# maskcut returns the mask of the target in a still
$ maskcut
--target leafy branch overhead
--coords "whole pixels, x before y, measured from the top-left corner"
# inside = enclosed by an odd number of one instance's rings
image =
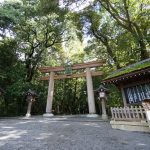
[[[148,6],[148,1],[146,0],[142,1],[128,0],[123,0],[122,2],[111,0],[98,0],[99,4],[108,12],[109,12],[112,18],[124,29],[131,33],[131,34],[136,41],[138,43],[141,54],[141,59],[145,59],[149,57],[146,48],[146,44],[148,43],[149,45],[149,41],[147,41],[147,36],[149,28],[148,21],[148,10],[147,12]],[[143,12],[145,16],[144,18],[147,20],[146,23],[143,29]]]

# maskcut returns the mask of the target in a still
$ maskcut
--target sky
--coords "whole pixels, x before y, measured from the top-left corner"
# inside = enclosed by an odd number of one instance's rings
[[[89,5],[91,4],[89,3],[91,3],[95,0],[83,0],[85,1],[81,0],[76,3],[73,3],[70,7],[71,10],[74,11],[79,11],[83,9]],[[60,2],[61,4],[63,0],[60,0]]]

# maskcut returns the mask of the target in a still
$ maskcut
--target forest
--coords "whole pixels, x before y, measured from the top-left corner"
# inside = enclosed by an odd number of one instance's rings
[[[25,115],[27,107],[27,103],[24,94],[28,89],[34,90],[37,94],[36,100],[33,105],[32,114],[36,115],[40,115],[45,113],[48,85],[48,81],[40,81],[41,74],[38,68],[42,66],[64,66],[67,60],[70,60],[71,64],[74,64],[99,60],[107,60],[103,67],[96,69],[103,71],[104,75],[101,77],[93,77],[94,89],[98,88],[102,80],[113,71],[126,66],[150,57],[150,4],[149,0],[5,0],[0,2],[0,89],[2,89],[0,96],[0,116],[16,116]],[[70,79],[56,80],[53,104],[53,114],[84,114],[88,113],[86,81],[86,78],[74,78]],[[107,111],[112,106],[122,106],[122,100],[120,92],[117,88],[112,85],[107,85],[110,91],[107,102]],[[95,98],[97,113],[101,113],[100,104],[96,94]]]

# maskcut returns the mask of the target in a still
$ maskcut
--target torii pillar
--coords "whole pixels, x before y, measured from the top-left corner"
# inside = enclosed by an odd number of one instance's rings
[[[91,117],[97,117],[98,115],[96,113],[95,104],[94,95],[93,86],[92,77],[91,73],[90,68],[86,68],[86,73],[87,87],[88,102],[89,112],[90,113],[86,116]]]
[[[46,108],[46,112],[43,116],[47,117],[51,117],[55,115],[52,114],[52,104],[53,100],[54,88],[54,72],[51,72],[50,75],[49,81],[48,92],[47,101]]]

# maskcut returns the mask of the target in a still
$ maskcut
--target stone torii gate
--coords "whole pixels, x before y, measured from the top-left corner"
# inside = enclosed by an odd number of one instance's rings
[[[87,85],[87,89],[88,101],[89,115],[87,116],[97,116],[96,113],[95,104],[93,88],[92,76],[99,76],[103,75],[103,72],[101,71],[97,72],[93,71],[92,72],[90,68],[98,67],[103,66],[103,64],[106,62],[102,60],[100,61],[95,61],[84,63],[77,64],[70,66],[71,68],[69,69],[74,70],[76,70],[85,69],[85,72],[75,74],[69,73],[71,74],[57,75],[54,73],[58,72],[56,73],[60,72],[65,71],[65,67],[64,66],[48,67],[43,67],[39,68],[40,72],[45,73],[50,73],[50,76],[46,76],[41,78],[40,80],[49,80],[48,94],[47,99],[46,112],[43,116],[49,117],[53,116],[52,111],[53,94],[54,92],[54,80],[63,79],[75,78],[82,77],[86,77]]]

